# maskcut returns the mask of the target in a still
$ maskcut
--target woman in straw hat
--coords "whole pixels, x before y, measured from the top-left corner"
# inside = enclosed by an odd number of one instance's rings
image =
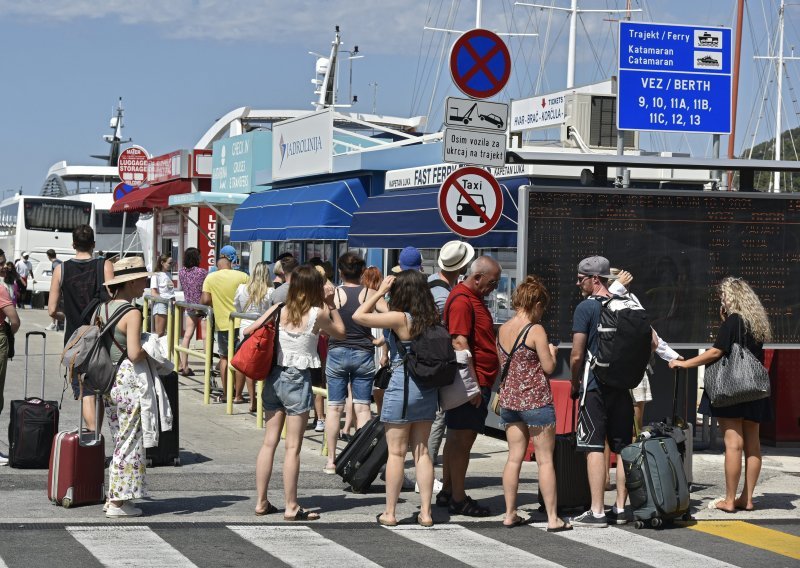
[[[116,362],[122,359],[111,390],[104,398],[106,414],[114,442],[112,458],[109,468],[108,500],[106,508],[106,517],[128,517],[141,515],[142,511],[132,505],[132,500],[146,496],[145,469],[145,452],[141,419],[140,375],[134,371],[134,363],[144,360],[147,356],[141,345],[142,317],[140,310],[134,309],[123,316],[114,330],[110,350],[111,359]],[[147,271],[143,260],[138,257],[128,257],[114,263],[114,278],[105,282],[112,295],[112,300],[98,307],[98,315],[102,321],[107,321],[119,310],[142,296],[152,273]],[[121,352],[124,345],[126,352]]]

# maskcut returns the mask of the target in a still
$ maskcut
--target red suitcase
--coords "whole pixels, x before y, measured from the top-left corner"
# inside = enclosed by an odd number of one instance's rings
[[[96,425],[96,431],[92,432],[83,428],[82,400],[81,403],[79,429],[59,432],[54,439],[50,459],[48,478],[48,499],[55,504],[59,504],[66,508],[76,505],[103,503],[106,497],[104,463],[105,458],[104,439],[99,433],[99,424]],[[98,418],[102,397],[98,396],[96,414]]]

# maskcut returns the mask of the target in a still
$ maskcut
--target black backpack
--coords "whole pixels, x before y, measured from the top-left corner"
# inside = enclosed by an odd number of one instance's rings
[[[648,314],[638,302],[628,296],[615,295],[610,298],[591,296],[601,304],[600,320],[598,326],[598,352],[590,355],[590,366],[595,375],[603,384],[620,389],[633,389],[640,383],[646,370],[652,350],[652,330]]]
[[[448,330],[442,324],[438,323],[429,327],[411,341],[410,349],[406,349],[399,337],[395,334],[396,345],[404,365],[404,393],[403,414],[405,418],[408,399],[408,389],[409,373],[414,376],[415,381],[420,388],[438,388],[450,385],[454,382],[458,369],[455,352],[452,346],[452,340]]]

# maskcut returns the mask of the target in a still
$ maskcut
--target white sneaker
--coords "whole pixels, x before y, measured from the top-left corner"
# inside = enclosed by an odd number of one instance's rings
[[[4,466],[8,464],[8,456],[7,456],[4,454],[0,453],[0,466]]]
[[[46,326],[45,330],[46,329],[48,331],[53,331],[57,329],[57,324],[53,323],[49,324],[51,325]]]
[[[434,495],[437,494],[441,491],[443,487],[443,483],[439,480],[435,478],[434,477],[433,484],[433,491]],[[418,483],[415,483],[415,493],[419,493],[419,487]]]
[[[105,514],[107,518],[126,517],[134,517],[142,515],[142,510],[133,506],[129,501],[125,501],[121,507],[114,506],[113,504],[110,504]]]
[[[325,424],[324,420],[317,420],[316,423],[314,430],[317,432],[323,432],[325,429]]]

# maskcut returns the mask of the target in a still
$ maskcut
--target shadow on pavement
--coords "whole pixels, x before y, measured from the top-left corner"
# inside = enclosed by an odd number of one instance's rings
[[[181,497],[149,500],[139,503],[145,515],[164,514],[169,513],[177,515],[187,515],[195,513],[227,508],[232,506],[238,502],[249,500],[250,497],[239,495],[211,495],[207,496]]]

